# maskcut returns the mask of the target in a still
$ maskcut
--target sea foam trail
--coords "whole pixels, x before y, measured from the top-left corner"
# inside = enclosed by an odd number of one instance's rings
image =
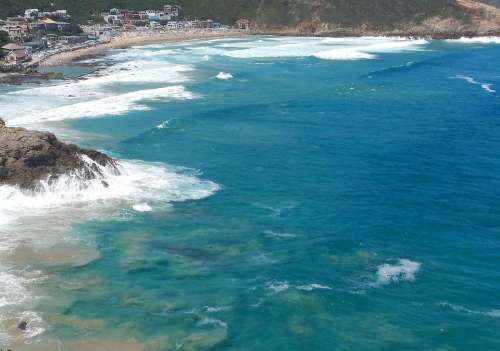
[[[500,309],[494,309],[486,311],[475,310],[465,307],[461,305],[458,305],[445,302],[444,302],[437,304],[440,306],[447,307],[451,309],[456,312],[459,312],[474,315],[478,315],[485,316],[493,318],[500,318]]]
[[[145,110],[149,109],[147,102],[175,100],[185,100],[194,99],[199,96],[186,90],[185,86],[173,86],[162,88],[141,90],[103,98],[95,100],[82,102],[51,109],[44,111],[32,113],[27,115],[8,120],[11,125],[27,125],[25,124],[59,121],[74,119],[120,115],[132,111]]]
[[[467,76],[461,75],[457,75],[453,77],[450,78],[453,79],[458,79],[463,80],[473,85],[479,85],[481,88],[489,93],[495,93],[496,91],[497,90],[493,89],[493,84],[489,83],[484,83],[476,81],[474,78]]]

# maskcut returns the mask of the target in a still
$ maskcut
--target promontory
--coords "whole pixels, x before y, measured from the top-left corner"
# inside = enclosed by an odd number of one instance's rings
[[[0,185],[11,185],[26,189],[36,189],[42,180],[51,184],[63,175],[73,174],[84,179],[94,179],[102,177],[102,167],[107,167],[114,172],[118,172],[117,164],[113,159],[98,151],[82,149],[75,145],[64,143],[58,140],[54,134],[46,132],[36,131],[20,128],[7,127],[4,121],[0,118]]]

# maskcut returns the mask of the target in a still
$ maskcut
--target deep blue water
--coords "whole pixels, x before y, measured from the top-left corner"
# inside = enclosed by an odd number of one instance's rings
[[[171,48],[179,51],[164,58],[166,64],[188,64],[194,69],[186,73],[190,80],[181,84],[200,98],[191,100],[147,102],[148,110],[131,111],[117,115],[68,121],[65,128],[86,136],[79,144],[103,150],[118,158],[163,163],[197,170],[199,178],[217,183],[221,188],[211,197],[180,202],[148,212],[128,212],[127,217],[102,217],[73,223],[69,234],[98,248],[100,258],[84,266],[45,268],[59,280],[91,282],[80,289],[62,293],[64,303],[42,301],[38,307],[45,320],[55,313],[87,320],[104,320],[104,327],[83,329],[50,321],[45,335],[64,339],[118,337],[135,338],[152,350],[452,350],[500,350],[500,98],[500,45],[429,42],[423,50],[381,51],[371,60],[323,60],[313,56],[233,57],[209,53],[209,59],[189,55],[192,48],[214,48],[221,43],[194,43],[186,46],[171,45],[141,49],[152,51]],[[123,91],[160,87],[165,83],[116,84],[113,89]],[[220,72],[231,72],[234,80],[213,79]],[[130,57],[113,60],[126,63]],[[168,120],[163,129],[155,127]]]

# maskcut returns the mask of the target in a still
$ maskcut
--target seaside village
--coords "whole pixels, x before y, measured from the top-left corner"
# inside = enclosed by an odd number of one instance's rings
[[[213,31],[218,30],[222,31],[231,29],[250,30],[250,21],[246,19],[240,19],[232,26],[225,25],[209,19],[201,20],[184,17],[181,7],[176,5],[166,5],[160,10],[151,10],[135,11],[119,9],[113,9],[96,16],[96,19],[85,24],[75,24],[67,10],[41,11],[37,9],[26,9],[24,13],[17,16],[0,19],[0,43],[5,44],[0,47],[0,72],[8,72],[23,71],[37,66],[45,59],[55,54],[78,49],[108,42],[113,38],[121,35],[125,32],[138,32],[142,33],[148,31],[158,33],[169,31],[189,31],[196,30]]]

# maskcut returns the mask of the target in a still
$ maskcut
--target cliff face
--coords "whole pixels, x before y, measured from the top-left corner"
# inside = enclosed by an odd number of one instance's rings
[[[60,142],[53,134],[29,130],[21,128],[12,128],[6,127],[4,122],[0,118],[0,184],[16,185],[22,188],[36,188],[40,180],[52,182],[62,175],[78,173],[79,176],[85,179],[94,179],[101,173],[99,166],[111,167],[118,172],[115,162],[106,155],[96,151],[81,149],[77,146]]]
[[[255,21],[257,30],[265,32],[298,33],[345,35],[407,35],[441,37],[447,38],[451,37],[489,35],[500,35],[500,9],[479,1],[469,0],[359,0],[355,1],[343,0],[286,0],[276,1],[262,0],[258,9]]]

